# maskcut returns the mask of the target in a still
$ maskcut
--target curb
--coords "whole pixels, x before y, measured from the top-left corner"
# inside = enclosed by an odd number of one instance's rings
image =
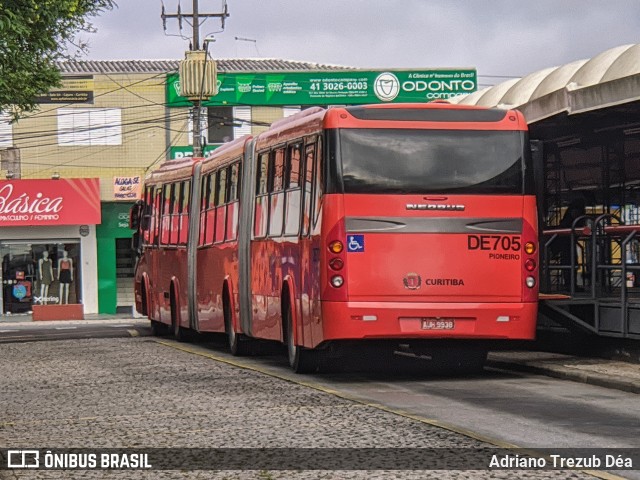
[[[485,365],[490,367],[508,370],[541,374],[547,376],[611,389],[615,389],[636,394],[640,394],[640,384],[629,380],[623,377],[591,373],[569,367],[553,365],[547,365],[543,366],[528,363],[512,362],[501,360],[496,360],[488,359]]]

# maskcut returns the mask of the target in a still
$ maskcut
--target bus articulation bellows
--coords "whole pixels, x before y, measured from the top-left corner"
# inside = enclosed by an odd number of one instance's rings
[[[357,344],[421,349],[448,340],[460,362],[465,353],[479,367],[486,356],[485,341],[534,338],[538,295],[538,235],[531,155],[525,119],[516,111],[431,103],[427,104],[392,104],[323,109],[314,107],[277,122],[255,137],[247,136],[218,147],[209,158],[167,161],[146,177],[143,200],[132,209],[132,225],[137,231],[139,257],[135,274],[136,310],[150,318],[156,334],[169,329],[178,339],[186,332],[226,332],[232,354],[248,353],[258,339],[285,343],[292,368],[297,372],[314,371],[323,358]]]

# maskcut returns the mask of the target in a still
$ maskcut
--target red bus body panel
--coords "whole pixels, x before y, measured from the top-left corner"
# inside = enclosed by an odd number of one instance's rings
[[[536,198],[525,195],[405,195],[325,193],[320,199],[318,223],[312,223],[309,235],[252,238],[248,243],[250,299],[250,321],[241,317],[239,240],[220,237],[197,243],[194,312],[189,311],[187,248],[146,247],[135,271],[136,309],[147,312],[150,318],[170,325],[172,297],[181,326],[196,324],[199,332],[225,332],[224,295],[229,292],[234,330],[256,338],[284,341],[282,318],[283,301],[291,302],[296,344],[312,349],[333,340],[396,339],[534,339],[539,288],[525,285],[528,278],[538,279],[538,252],[524,254],[525,242],[537,246]],[[503,130],[526,131],[526,122],[518,111],[510,111],[498,122],[439,122],[364,120],[353,117],[346,108],[312,109],[278,122],[251,142],[246,138],[218,148],[211,158],[163,166],[147,178],[147,185],[158,185],[188,176],[201,161],[201,176],[243,158],[258,159],[256,153],[313,137],[322,140],[327,129],[368,128]],[[288,214],[281,206],[287,196],[274,194],[270,208],[236,202],[207,213],[192,205],[191,215],[198,215],[198,225],[216,225],[216,231],[238,229],[238,217],[246,207],[256,217],[247,235],[267,227],[272,218]],[[401,105],[396,104],[364,107],[386,109],[466,109],[477,108],[439,104]],[[461,209],[427,209],[407,207],[428,204],[459,205]],[[338,240],[346,246],[338,255],[329,251],[329,243]],[[350,250],[347,245],[354,235],[363,241],[362,249]],[[430,321],[452,322],[453,328],[430,328]],[[190,234],[207,240],[212,232],[191,230]],[[344,283],[338,288],[330,283],[335,274],[343,277]],[[329,263],[337,257],[343,263],[335,270]]]

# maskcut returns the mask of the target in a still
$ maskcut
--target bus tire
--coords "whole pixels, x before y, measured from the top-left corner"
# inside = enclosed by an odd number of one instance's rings
[[[172,288],[170,300],[171,322],[171,331],[175,340],[179,342],[183,342],[186,341],[186,333],[185,329],[181,327],[179,322],[177,313],[175,297]]]
[[[312,373],[317,371],[319,367],[319,356],[318,352],[296,345],[293,324],[293,318],[290,306],[287,302],[283,312],[283,322],[285,326],[285,338],[287,349],[288,360],[290,366],[295,373]]]
[[[142,282],[141,289],[141,307],[142,311],[140,313],[145,316],[149,316],[149,309],[147,303],[147,294],[144,282],[144,277]]]
[[[227,337],[227,341],[230,352],[233,356],[246,356],[254,353],[254,340],[236,332],[233,326],[231,308],[231,304],[228,292],[225,287],[223,298],[223,309],[225,328],[225,332]]]

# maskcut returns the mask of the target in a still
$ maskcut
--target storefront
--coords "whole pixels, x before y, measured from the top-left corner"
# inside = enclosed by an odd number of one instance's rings
[[[2,259],[0,313],[7,315],[30,313],[36,308],[46,312],[46,306],[63,305],[80,305],[82,313],[98,313],[96,227],[101,222],[99,179],[92,179],[18,180],[0,181],[0,255]]]
[[[109,314],[120,313],[129,313],[133,312],[134,298],[133,282],[135,258],[131,247],[131,243],[133,231],[129,228],[129,212],[133,202],[103,202],[102,207],[102,223],[96,227],[97,247],[100,254],[98,260],[98,283],[99,313]]]

